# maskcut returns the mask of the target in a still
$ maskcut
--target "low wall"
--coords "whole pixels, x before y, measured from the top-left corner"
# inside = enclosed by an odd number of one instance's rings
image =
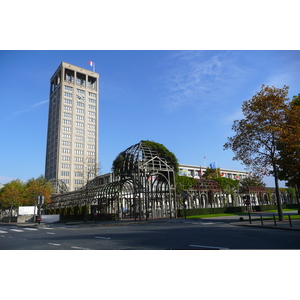
[[[41,223],[50,223],[59,222],[60,220],[60,216],[59,214],[57,215],[41,215],[42,221],[41,219]]]
[[[21,215],[23,216],[18,216],[17,221],[18,222],[22,223],[27,222],[34,222],[34,218],[33,215]]]
[[[32,215],[22,215],[24,216],[12,217],[11,218],[11,222],[23,223],[30,222],[36,222],[36,220],[34,220],[34,216]],[[60,215],[41,215],[42,220],[41,223],[50,223],[59,222],[60,220]],[[9,221],[9,217],[2,217],[4,218],[0,219],[0,222],[3,222],[8,223]],[[35,217],[37,220],[37,215]]]

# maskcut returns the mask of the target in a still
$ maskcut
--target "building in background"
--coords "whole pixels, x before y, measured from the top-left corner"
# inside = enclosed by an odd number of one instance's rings
[[[99,74],[64,62],[62,62],[50,80],[50,93],[48,123],[46,154],[45,176],[48,180],[53,179],[60,180],[64,182],[70,191],[79,189],[85,185],[89,178],[93,178],[97,175],[98,169],[98,118],[99,96],[98,86]]]
[[[192,177],[196,179],[198,179],[203,176],[204,172],[206,171],[207,167],[191,165],[180,164],[179,167],[179,175],[184,176]],[[228,169],[220,168],[220,172],[222,177],[224,177],[237,180],[241,180],[246,178],[249,177],[249,172],[245,171],[233,170]]]
[[[207,167],[191,165],[181,164],[179,164],[179,175],[182,176],[192,177],[196,179],[200,179],[206,171]],[[246,171],[232,170],[228,169],[220,168],[220,172],[222,177],[231,178],[229,179],[241,180],[247,178],[251,176],[251,173],[250,173]],[[101,185],[110,183],[114,181],[114,178],[113,173],[105,173],[107,174],[102,174],[97,177],[94,181],[94,185]]]

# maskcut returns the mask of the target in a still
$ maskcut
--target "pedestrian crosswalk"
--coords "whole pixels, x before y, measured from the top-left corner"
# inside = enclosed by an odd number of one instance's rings
[[[23,228],[1,228],[0,233],[1,234],[6,234],[10,232],[20,232],[18,233],[29,231],[37,231],[38,229],[39,228],[25,227]]]
[[[10,229],[10,231],[19,232],[24,232],[24,230],[20,229]]]

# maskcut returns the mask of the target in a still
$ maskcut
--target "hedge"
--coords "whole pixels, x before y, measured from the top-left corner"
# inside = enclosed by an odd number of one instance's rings
[[[177,215],[180,217],[181,216],[187,215],[185,216],[202,215],[212,214],[231,213],[235,213],[244,212],[244,207],[224,207],[222,208],[212,208],[194,209],[185,209],[187,210],[182,209],[178,210],[178,211]]]
[[[233,207],[213,208],[193,209],[189,209],[183,210],[185,209],[179,209],[177,212],[177,216],[180,217],[184,216],[184,215],[188,216],[201,215],[216,214],[227,213],[239,213],[243,212],[248,209],[244,206],[240,206],[238,207]],[[253,206],[253,210],[256,211],[276,210],[277,209],[277,205],[255,205],[257,206]],[[285,208],[292,209],[298,209],[298,204],[283,204],[282,207],[284,210]]]
[[[257,211],[275,210],[277,209],[277,205],[256,205],[255,207],[254,205],[254,210]],[[298,204],[282,204],[282,209],[299,209]]]

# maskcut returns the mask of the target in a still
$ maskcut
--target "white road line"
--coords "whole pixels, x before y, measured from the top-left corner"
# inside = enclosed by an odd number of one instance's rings
[[[100,239],[104,239],[109,240],[112,238],[107,237],[95,236],[95,238]]]
[[[222,222],[204,222],[200,224],[205,225],[211,225],[224,223]]]
[[[72,246],[70,247],[74,249],[86,250],[90,250],[92,249],[80,247]]]
[[[227,250],[229,250],[229,248],[219,247],[208,246],[200,245],[190,245],[190,247],[195,247],[199,248],[212,249]]]
[[[52,235],[50,234],[54,235],[56,233],[52,232],[47,232],[47,234],[49,234]]]
[[[48,243],[49,245],[60,246],[62,245],[60,244],[52,243]]]
[[[10,229],[11,231],[20,232],[24,232],[24,230],[18,229]]]
[[[6,231],[1,231],[0,229],[0,233],[9,233]]]
[[[26,230],[28,230],[35,231],[39,229],[35,228],[24,228]]]

